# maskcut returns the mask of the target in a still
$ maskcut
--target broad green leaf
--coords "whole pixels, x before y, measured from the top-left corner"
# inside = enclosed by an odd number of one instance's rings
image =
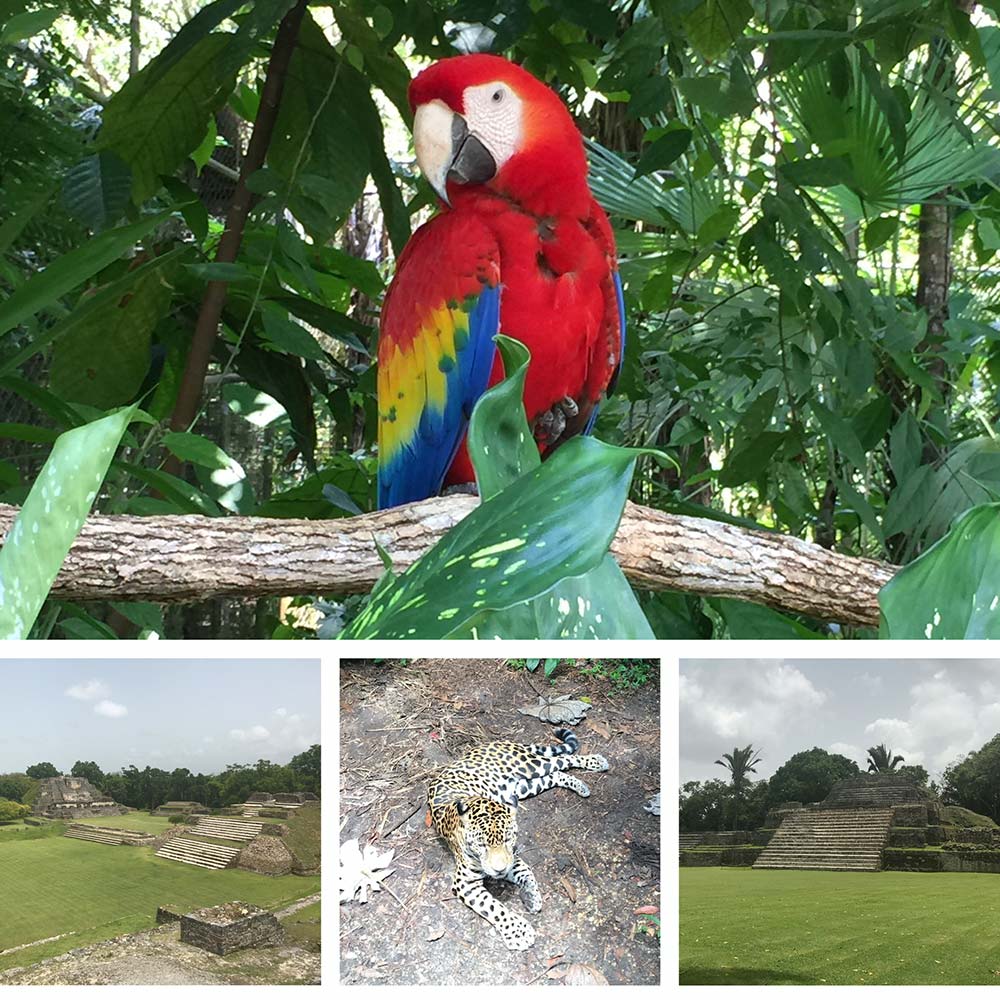
[[[164,636],[165,631],[162,606],[147,602],[110,602],[112,607],[125,618],[139,627],[142,632],[155,633],[160,637]]]
[[[728,487],[736,486],[760,477],[766,469],[768,463],[785,439],[785,432],[777,431],[766,431],[761,433],[746,444],[742,444],[729,455],[723,468],[718,475],[720,485]]]
[[[562,580],[546,593],[529,602],[474,618],[447,638],[509,639],[548,638],[579,639],[656,639],[655,635],[629,583],[612,555],[606,554],[598,566],[582,576]]]
[[[891,239],[899,227],[899,216],[882,216],[873,220],[866,226],[864,234],[864,243],[867,251],[872,252],[878,249]]]
[[[123,469],[158,492],[165,498],[171,501],[182,513],[200,514],[211,516],[219,516],[221,512],[215,502],[195,487],[179,477],[162,471],[119,460],[115,463],[117,468]]]
[[[123,216],[129,201],[132,179],[130,168],[113,151],[105,150],[86,157],[69,169],[64,180],[63,195],[70,213],[91,230],[99,231],[118,222]]]
[[[217,130],[214,116],[209,118],[208,128],[204,138],[197,148],[191,152],[191,158],[195,165],[199,175],[214,153],[217,145]]]
[[[119,297],[97,296],[83,304],[79,317],[73,314],[59,324],[59,337],[52,355],[50,385],[53,391],[63,398],[105,409],[128,402],[136,396],[150,368],[152,331],[168,311],[173,287],[165,279],[164,266],[145,268]]]
[[[917,559],[900,570],[879,592],[881,614],[880,639],[1000,639],[1000,504],[987,504],[970,509],[956,521],[949,533]]]
[[[229,467],[231,461],[228,455],[212,441],[198,434],[190,432],[171,431],[164,434],[163,444],[171,453],[181,460],[212,469],[224,469]]]
[[[13,46],[34,36],[49,28],[59,16],[61,12],[60,7],[44,7],[38,10],[21,12],[9,18],[0,29],[0,45]]]
[[[474,409],[467,434],[469,454],[475,468],[480,496],[488,500],[526,472],[537,468],[541,463],[537,446],[528,426],[522,400],[525,380],[530,360],[530,352],[519,342],[499,334],[495,339],[503,361],[506,377],[483,395]]]
[[[804,626],[792,618],[768,607],[744,601],[720,598],[711,600],[710,604],[722,615],[731,639],[822,639],[824,636]]]
[[[150,85],[150,78],[157,70],[157,59],[129,79],[107,104],[98,141],[102,150],[112,150],[133,170],[132,200],[141,205],[160,188],[160,174],[172,174],[204,139],[206,120],[224,103],[234,84],[234,69],[228,68],[226,57],[235,36],[229,33],[204,36]]]
[[[753,9],[747,0],[703,0],[683,20],[684,32],[691,45],[704,59],[711,61],[731,48],[742,34],[752,15]]]
[[[231,262],[207,262],[187,265],[187,269],[195,276],[206,281],[236,282],[249,282],[255,280],[254,276],[245,265]]]
[[[168,217],[169,213],[164,212],[146,217],[137,223],[105,232],[90,239],[80,247],[60,257],[17,289],[5,302],[0,303],[0,335],[4,334],[26,319],[52,306],[64,295],[95,275],[120,257]]]
[[[390,590],[373,599],[341,637],[345,638],[441,638],[458,629],[476,615],[506,608],[540,596],[564,578],[582,575],[602,561],[617,528],[638,452],[606,445],[589,438],[577,437],[564,444],[549,460],[479,506],[403,574]]]
[[[273,303],[265,303],[262,309],[263,331],[265,342],[282,353],[310,360],[327,362],[326,353],[309,330],[287,317],[282,310],[275,308]]]
[[[643,151],[635,169],[635,176],[640,177],[668,167],[686,151],[690,144],[692,137],[691,129],[680,128],[668,132],[660,137]]]
[[[832,410],[824,406],[813,398],[809,404],[824,433],[832,443],[852,464],[857,470],[864,470],[867,463],[866,452],[851,424]]]
[[[796,185],[815,187],[852,186],[854,182],[850,159],[844,155],[840,157],[817,157],[793,161],[779,166],[779,171],[783,176]]]
[[[27,636],[69,551],[97,496],[115,452],[134,412],[132,407],[60,435],[15,520],[0,551],[0,639],[21,639]]]

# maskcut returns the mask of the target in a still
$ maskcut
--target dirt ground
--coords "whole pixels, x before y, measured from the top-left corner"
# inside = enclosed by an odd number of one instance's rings
[[[341,671],[340,843],[353,838],[394,853],[393,873],[367,904],[341,904],[341,977],[344,984],[491,984],[568,983],[653,984],[659,983],[659,941],[638,929],[640,907],[659,907],[659,818],[642,810],[645,802],[659,790],[659,680],[634,691],[616,693],[604,679],[582,676],[576,668],[561,667],[553,683],[495,660],[423,661],[344,661]],[[581,740],[581,754],[601,753],[610,761],[608,773],[577,772],[592,788],[588,799],[556,787],[524,802],[518,809],[519,852],[536,873],[544,901],[541,913],[526,914],[514,886],[496,881],[486,884],[510,909],[528,918],[536,930],[536,945],[524,952],[509,952],[488,923],[451,895],[450,885],[454,864],[447,846],[426,823],[426,781],[432,770],[458,756],[468,746],[500,739],[549,743],[554,726],[516,711],[536,704],[538,694],[567,694],[592,702],[587,720],[572,727]]]

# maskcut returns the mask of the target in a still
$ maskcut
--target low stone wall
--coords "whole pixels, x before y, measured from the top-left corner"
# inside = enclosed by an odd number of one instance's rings
[[[750,831],[721,831],[711,832],[705,832],[702,836],[702,845],[709,846],[732,846],[749,844],[753,842],[753,833]]]
[[[232,902],[186,914],[181,917],[181,941],[220,955],[225,955],[244,948],[276,946],[284,943],[284,931],[274,914],[246,903]]]
[[[743,847],[722,847],[717,850],[694,849],[679,851],[680,866],[685,867],[751,867],[764,848],[745,846]]]
[[[1000,873],[1000,850],[986,850],[960,851],[956,850],[926,851],[888,848],[883,853],[883,868],[889,870],[920,872],[943,872]]]
[[[157,908],[156,921],[157,925],[176,922],[180,921],[183,916],[183,909],[175,904],[166,904]]]

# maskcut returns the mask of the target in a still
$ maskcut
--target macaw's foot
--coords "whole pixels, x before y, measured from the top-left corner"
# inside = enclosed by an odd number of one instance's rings
[[[462,495],[466,495],[479,496],[477,483],[471,483],[455,484],[445,487],[442,491],[441,496]]]
[[[577,417],[580,411],[577,403],[572,397],[566,396],[562,400],[558,401],[548,410],[543,412],[535,421],[533,428],[533,433],[536,441],[543,446],[550,445],[558,440],[565,431],[568,421]]]

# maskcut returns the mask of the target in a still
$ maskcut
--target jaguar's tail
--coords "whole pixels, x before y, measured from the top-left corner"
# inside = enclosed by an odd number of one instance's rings
[[[553,735],[562,742],[554,744],[541,744],[533,745],[529,748],[534,754],[546,758],[576,753],[579,748],[579,738],[569,729],[557,729]]]

